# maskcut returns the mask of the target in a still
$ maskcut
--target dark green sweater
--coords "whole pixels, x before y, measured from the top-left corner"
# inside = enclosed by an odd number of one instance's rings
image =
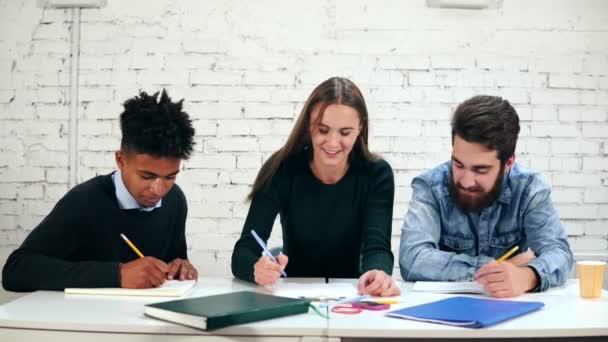
[[[148,212],[136,209],[124,210],[119,208],[111,175],[96,177],[73,188],[60,200],[45,219],[30,233],[21,246],[9,256],[3,270],[2,284],[5,289],[11,291],[62,290],[67,287],[120,287],[119,263],[126,263],[138,257],[119,236],[122,232],[145,254],[169,262],[176,258],[187,258],[185,234],[185,222],[187,214],[187,206],[185,196],[176,184],[163,199],[161,207]]]
[[[362,273],[372,269],[382,270],[391,275],[393,267],[393,255],[391,251],[391,232],[394,192],[394,180],[391,166],[384,160],[351,165],[344,177],[335,184],[329,185],[321,183],[310,170],[308,157],[301,155],[283,163],[269,182],[252,200],[240,239],[236,243],[232,257],[232,272],[237,278],[253,281],[253,266],[261,255],[261,249],[250,233],[253,228],[265,242],[269,238],[276,216],[279,212],[283,235],[283,253],[290,258],[285,272],[291,277],[315,277],[358,278]]]

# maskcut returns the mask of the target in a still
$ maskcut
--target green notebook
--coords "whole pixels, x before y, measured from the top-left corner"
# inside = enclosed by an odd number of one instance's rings
[[[210,330],[228,326],[307,312],[310,304],[310,300],[282,297],[247,291],[241,291],[217,295],[191,298],[151,304],[146,305],[144,309],[145,315],[167,321],[205,330]]]

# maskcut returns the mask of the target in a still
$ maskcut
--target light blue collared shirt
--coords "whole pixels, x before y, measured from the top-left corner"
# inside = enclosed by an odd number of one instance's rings
[[[401,230],[400,265],[402,277],[406,280],[459,281],[472,280],[476,271],[484,264],[499,258],[517,244],[522,252],[529,248],[538,256],[527,265],[535,269],[540,277],[539,291],[564,283],[573,265],[573,257],[565,232],[550,198],[550,188],[537,174],[515,164],[504,177],[500,195],[490,206],[482,210],[479,214],[464,212],[455,206],[450,194],[451,165],[449,161],[412,179],[413,196]]]
[[[162,199],[159,200],[157,204],[153,207],[142,207],[129,192],[126,187],[122,179],[121,172],[122,171],[118,170],[112,174],[112,176],[115,188],[115,193],[118,203],[119,207],[122,209],[138,209],[144,211],[151,211],[162,206]]]

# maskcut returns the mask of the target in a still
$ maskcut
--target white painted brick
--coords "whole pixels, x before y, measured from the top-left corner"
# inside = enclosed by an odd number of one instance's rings
[[[223,152],[232,152],[255,151],[257,148],[257,139],[252,137],[224,137],[220,138],[209,138],[204,140],[205,151],[214,152],[222,151]]]
[[[606,220],[598,220],[596,221],[586,222],[582,224],[584,230],[587,235],[604,235],[608,234],[608,221]]]
[[[597,188],[595,189],[589,189],[585,190],[584,197],[584,202],[587,203],[608,203],[608,189],[606,188]]]
[[[44,191],[44,187],[42,183],[31,183],[27,184],[23,184],[19,187],[19,191],[18,196],[20,200],[23,199],[42,199],[43,197]]]
[[[182,188],[187,187],[181,184],[213,185],[217,185],[219,180],[219,173],[217,170],[199,169],[190,168],[188,162],[185,163],[185,169],[181,174],[178,182]]]
[[[236,164],[236,158],[231,154],[226,153],[210,154],[196,153],[189,159],[187,164],[188,168],[216,169],[231,169],[235,168]]]
[[[14,182],[20,183],[25,182],[39,182],[45,180],[44,169],[39,167],[27,166],[17,168],[10,168],[0,169],[0,180],[3,182],[13,183]]]
[[[124,109],[121,103],[108,101],[100,102],[95,101],[86,103],[79,107],[79,112],[84,118],[93,119],[118,119],[120,114]],[[127,99],[123,99],[122,102],[123,102]],[[67,113],[66,118],[67,120]]]
[[[548,158],[534,156],[532,157],[531,155],[529,163],[529,168],[540,172],[550,170],[550,159]]]
[[[153,38],[137,38],[132,41],[131,44],[133,51],[144,54],[176,54],[182,52],[181,41],[163,39]]]
[[[608,219],[608,205],[602,204],[600,204],[598,208],[598,213],[597,218],[602,219]]]
[[[82,151],[88,151],[103,152],[105,151],[110,152],[114,152],[119,148],[120,144],[120,137],[100,136],[90,136],[88,139],[81,142],[79,142],[79,149]]]
[[[401,136],[416,137],[421,135],[422,127],[421,122],[411,122],[388,120],[376,120],[370,128],[370,134],[381,137],[384,136],[394,136],[399,137]]]
[[[583,170],[588,171],[597,171],[608,170],[608,157],[600,158],[602,157],[586,157],[584,158],[583,159]]]
[[[65,168],[45,168],[46,179],[44,180],[48,183],[66,183],[68,182],[69,172],[70,171]]]
[[[384,70],[380,69],[366,70],[358,68],[354,70],[352,80],[354,82],[362,87],[385,86],[405,86],[407,82],[406,79],[405,71],[399,70]]]
[[[579,103],[583,105],[589,105],[593,106],[598,105],[602,106],[604,105],[608,105],[608,91],[598,90],[579,90],[580,94],[580,98]]]
[[[294,109],[293,105],[283,104],[252,103],[248,103],[243,106],[243,113],[246,118],[292,118],[295,116]]]
[[[21,71],[40,71],[40,65],[45,65],[45,70],[63,70],[67,72],[69,69],[69,62],[65,57],[61,56],[35,55],[29,55],[25,56],[16,62],[16,70]]]
[[[392,146],[393,142],[390,140],[394,139],[390,137],[378,137],[372,136],[368,138],[368,142],[369,148],[372,152],[376,153],[380,153],[389,152],[392,150]]]
[[[284,135],[288,134],[292,131],[295,121],[291,119],[286,119],[280,118],[282,119],[275,119],[271,121],[271,125],[269,133],[261,133],[265,131],[265,126],[257,127],[261,121],[257,120],[255,121],[256,125],[253,129],[255,129],[256,135],[268,134],[275,135]],[[254,132],[254,130],[251,131]]]
[[[92,55],[86,54],[80,54],[79,67],[82,71],[89,70],[109,70],[113,68],[114,62],[113,58],[106,56],[101,56],[93,54]],[[67,45],[63,50],[67,52],[69,48]]]
[[[238,85],[243,84],[243,80],[244,74],[240,71],[209,70],[198,70],[190,73],[190,84],[195,85]]]
[[[531,132],[532,136],[539,137],[579,137],[579,130],[576,125],[556,124],[547,124],[545,125],[539,125],[531,127]]]
[[[170,71],[150,70],[142,70],[138,72],[137,79],[138,83],[146,85],[187,85],[188,83],[189,75],[187,71],[183,70]]]
[[[13,101],[15,97],[15,91],[13,90],[0,90],[0,103],[9,103]]]
[[[596,123],[592,124],[583,124],[582,127],[582,136],[586,138],[608,138],[608,124],[601,124]]]
[[[551,144],[551,150],[554,155],[567,154],[583,154],[587,155],[594,154],[598,154],[600,150],[600,145],[598,142],[578,139],[573,140],[552,138],[550,142]]]
[[[555,187],[551,189],[551,198],[554,203],[577,203],[581,201],[583,197],[582,190],[575,188],[561,188]]]
[[[114,150],[110,151],[93,152],[85,151],[81,151],[79,154],[79,161],[80,165],[84,165],[92,167],[105,168],[110,169],[116,167],[115,154]],[[119,149],[118,145],[115,149]]]
[[[531,70],[537,72],[562,73],[580,73],[582,70],[582,58],[577,56],[563,56],[555,55],[557,56],[545,57],[538,57],[533,60],[531,66]]]
[[[47,201],[57,201],[61,198],[67,193],[69,189],[67,184],[45,184],[44,187],[44,199]]]
[[[518,143],[517,150],[519,152],[525,152],[535,154],[548,154],[550,150],[550,142],[544,139],[528,138],[521,138]]]
[[[556,204],[555,206],[559,214],[561,219],[583,219],[592,217],[596,217],[598,212],[598,205],[566,204]]]
[[[476,64],[479,69],[495,70],[522,71],[528,71],[528,65],[529,63],[528,58],[524,57],[510,56],[506,56],[498,54],[493,55],[480,55],[476,56]]]
[[[604,54],[591,54],[593,55],[588,55],[583,58],[582,67],[582,72],[589,74],[604,75],[608,75],[608,57]]]
[[[0,183],[0,199],[17,199],[18,187],[16,183]]]
[[[531,102],[534,104],[547,104],[551,105],[560,104],[571,105],[579,104],[579,92],[575,90],[563,89],[533,89],[531,92]]]
[[[80,87],[78,96],[80,101],[87,102],[93,101],[106,102],[111,102],[113,98],[113,89],[109,87],[91,86],[89,87]]]
[[[68,154],[65,152],[49,151],[37,149],[37,150],[28,151],[25,156],[28,161],[28,164],[32,166],[49,167],[68,167]]]
[[[274,152],[280,148],[284,145],[287,139],[287,132],[284,137],[277,136],[279,137],[271,136],[260,137],[258,138],[259,146],[259,151],[262,152]]]
[[[198,218],[232,218],[232,207],[223,203],[215,202],[203,203],[196,201],[188,201],[189,211],[189,217]]]
[[[557,108],[553,106],[534,106],[531,108],[531,112],[532,120],[537,121],[555,121],[557,118]]]
[[[475,64],[475,56],[459,55],[431,55],[430,59],[431,69],[472,69]]]
[[[36,117],[42,120],[53,119],[62,119],[67,120],[69,117],[69,112],[70,108],[69,105],[60,104],[56,104],[36,103],[35,108]]]
[[[226,53],[226,48],[222,46],[222,39],[202,39],[196,36],[192,37],[185,37],[182,42],[183,46],[184,53],[192,53],[198,56],[201,54],[222,53]]]
[[[591,251],[604,250],[608,249],[608,240],[604,239],[596,239],[588,237],[576,237],[572,247],[575,250],[580,251],[584,251],[589,250]]]
[[[562,223],[568,236],[579,236],[583,235],[585,231],[582,223],[575,221],[563,220]]]
[[[594,177],[592,173],[557,173],[553,175],[553,179],[552,186],[562,186],[585,187],[594,187],[602,185],[601,181],[598,177]]]
[[[195,118],[214,119],[218,119],[237,118],[242,117],[242,113],[244,112],[245,105],[241,103],[228,103],[206,102],[191,102],[185,101],[184,110],[189,113],[190,116]]]
[[[245,154],[241,154],[237,156],[236,168],[240,169],[259,169],[262,165],[262,158],[261,154],[257,153],[249,153]]]
[[[378,102],[411,102],[420,101],[423,99],[425,91],[428,91],[420,88],[408,87],[404,88],[398,87],[383,87],[382,89],[374,88],[370,89],[370,97],[373,101]]]
[[[600,76],[598,77],[599,81],[599,89],[607,90],[608,88],[608,77],[606,76]]]
[[[78,120],[78,134],[86,136],[95,136],[106,135],[112,132],[112,128],[113,124],[111,121],[105,120],[90,120],[84,119],[86,120]]]
[[[285,71],[247,71],[244,75],[243,79],[243,83],[247,85],[254,85],[273,86],[271,85],[284,86],[295,85],[295,74]]]
[[[195,130],[196,136],[215,136],[218,131],[218,123],[214,120],[193,120],[192,124]],[[190,113],[191,117],[196,117],[196,114],[191,114]]]
[[[422,136],[427,137],[451,137],[451,127],[450,123],[446,121],[444,122],[426,121],[422,123]]]
[[[597,108],[591,107],[571,106],[559,108],[559,121],[595,121],[602,122],[607,121],[608,117],[608,113],[607,109]]]
[[[549,88],[559,88],[582,89],[595,89],[598,87],[598,83],[597,78],[591,76],[581,75],[555,74],[549,74]]]
[[[270,100],[272,87],[247,87],[225,86],[194,86],[188,89],[190,90],[186,96],[191,101],[256,101],[265,102]]]

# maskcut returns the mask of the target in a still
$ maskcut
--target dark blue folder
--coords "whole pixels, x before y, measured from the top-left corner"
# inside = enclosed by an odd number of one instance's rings
[[[392,311],[387,313],[388,316],[457,326],[473,328],[480,328],[490,326],[525,314],[539,309],[543,307],[545,303],[539,302],[517,301],[477,298],[459,296]]]

